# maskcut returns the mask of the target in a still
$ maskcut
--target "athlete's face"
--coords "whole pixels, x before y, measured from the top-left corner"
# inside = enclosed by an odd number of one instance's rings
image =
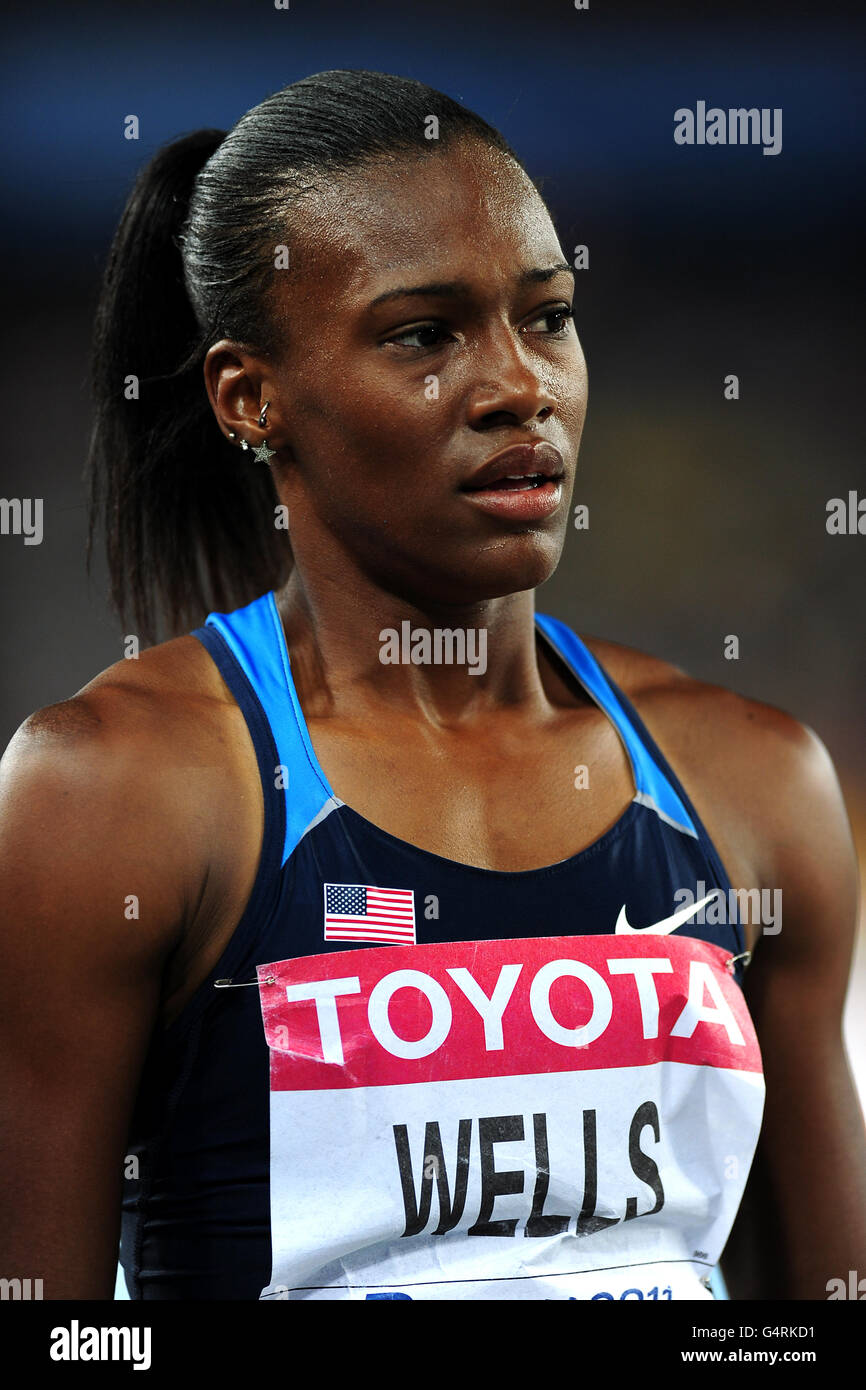
[[[313,549],[339,572],[343,556],[389,591],[418,602],[468,603],[532,588],[552,574],[563,545],[587,398],[586,367],[571,312],[575,282],[543,203],[524,173],[508,157],[472,142],[453,146],[434,156],[365,170],[304,201],[290,267],[277,281],[275,306],[282,338],[269,417],[271,444],[282,446],[276,476],[300,570]],[[507,472],[525,477],[492,490],[468,491],[478,470],[505,448],[541,440],[555,447],[508,461]],[[560,476],[528,489],[527,477],[541,471]]]

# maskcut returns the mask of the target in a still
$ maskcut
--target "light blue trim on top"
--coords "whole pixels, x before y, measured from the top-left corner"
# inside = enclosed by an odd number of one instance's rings
[[[316,757],[294,685],[289,654],[273,590],[233,613],[210,613],[205,622],[220,633],[238,661],[261,704],[271,728],[280,763],[288,773],[285,795],[286,827],[282,858],[283,865],[306,833],[343,803],[334,793]],[[636,790],[634,798],[680,832],[698,838],[697,831],[678,794],[648,752],[610,686],[599,663],[578,636],[560,620],[537,613],[536,625],[616,728],[630,760]]]
[[[631,763],[636,792],[633,799],[653,811],[664,821],[683,833],[698,839],[698,832],[684,804],[662,771],[650,755],[612,689],[598,661],[581,640],[566,624],[547,615],[536,614],[536,625],[548,639],[582,685],[613,722],[622,740]]]
[[[271,728],[280,763],[288,773],[285,790],[286,828],[281,864],[285,862],[307,831],[342,803],[334,795],[315,756],[293,682],[283,629],[273,592],[269,592],[248,605],[228,614],[210,613],[205,622],[220,633],[240,664],[262,706]]]

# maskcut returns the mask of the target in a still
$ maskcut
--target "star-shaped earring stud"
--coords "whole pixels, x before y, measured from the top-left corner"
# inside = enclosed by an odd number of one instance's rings
[[[254,456],[256,461],[270,465],[271,458],[275,455],[277,451],[269,447],[267,439],[263,439],[262,444],[254,449]]]

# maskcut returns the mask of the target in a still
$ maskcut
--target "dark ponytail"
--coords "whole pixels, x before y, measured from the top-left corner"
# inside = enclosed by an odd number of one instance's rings
[[[223,131],[201,130],[162,148],[138,176],[110,248],[94,330],[92,377],[96,409],[88,463],[90,497],[89,568],[97,519],[104,518],[112,603],[125,626],[131,622],[144,641],[155,640],[159,607],[171,633],[190,629],[213,607],[228,610],[270,588],[276,575],[287,575],[292,559],[285,532],[274,527],[275,488],[269,470],[246,463],[246,457],[230,445],[218,427],[205,390],[202,369],[205,343],[185,286],[179,235],[187,217],[190,193],[199,171],[224,138]]]
[[[210,407],[201,370],[208,347],[224,336],[268,356],[278,348],[268,308],[276,245],[292,243],[292,203],[326,177],[396,154],[430,157],[460,138],[475,138],[518,159],[499,133],[474,113],[436,90],[409,79],[367,71],[333,71],[313,75],[282,89],[245,114],[228,134],[215,130],[201,130],[161,148],[137,177],[110,249],[95,321],[92,364],[95,417],[88,461],[90,498],[89,569],[96,525],[104,522],[112,601],[119,615],[146,641],[154,640],[157,616],[166,619],[170,636],[200,623],[209,609],[230,610],[285,582],[293,562],[287,533],[273,524],[277,496],[271,473],[225,440]],[[430,117],[438,121],[437,138],[430,140]]]

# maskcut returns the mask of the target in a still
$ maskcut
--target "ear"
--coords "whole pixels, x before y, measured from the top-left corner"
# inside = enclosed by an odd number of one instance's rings
[[[209,400],[219,427],[230,442],[239,445],[242,438],[256,449],[266,438],[271,449],[278,450],[281,462],[289,461],[292,457],[279,396],[279,388],[270,363],[265,359],[247,351],[240,344],[228,339],[221,339],[208,350],[204,363],[205,384]],[[260,412],[269,401],[264,428],[259,424]],[[231,430],[237,435],[234,440],[229,439]]]

